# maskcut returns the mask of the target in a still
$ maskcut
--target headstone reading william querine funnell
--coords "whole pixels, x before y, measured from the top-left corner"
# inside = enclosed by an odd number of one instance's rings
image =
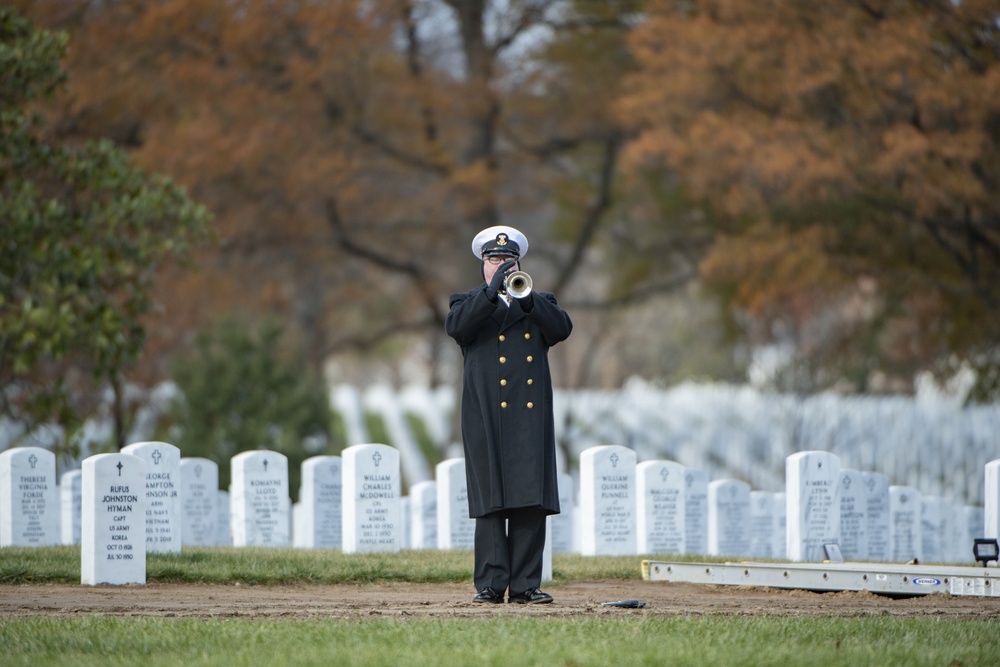
[[[588,448],[580,454],[580,546],[582,555],[637,555],[636,484],[636,452],[623,446],[608,445]]]
[[[265,450],[243,451],[231,459],[231,517],[233,545],[237,547],[253,546],[272,547],[290,547],[290,507],[287,457],[277,452]]]
[[[835,543],[839,545],[841,539],[840,530],[840,458],[831,453],[822,451],[802,451],[786,457],[787,559],[799,562],[821,562],[826,559],[825,545]]]
[[[179,485],[180,463],[180,450],[176,446],[163,442],[138,442],[122,448],[122,452],[140,457],[146,461],[147,476],[145,485],[146,503],[146,531],[147,553],[179,553],[182,547],[181,526],[181,502]]]
[[[93,455],[82,462],[81,583],[85,585],[110,584],[146,584],[146,462],[140,457],[122,453]]]
[[[398,552],[401,548],[401,481],[399,451],[389,446],[380,444],[361,444],[346,448],[342,453],[343,479],[343,553]]]
[[[55,464],[55,456],[51,451],[38,447],[16,447],[0,453],[0,546],[39,547],[60,544],[59,518],[60,510]]]

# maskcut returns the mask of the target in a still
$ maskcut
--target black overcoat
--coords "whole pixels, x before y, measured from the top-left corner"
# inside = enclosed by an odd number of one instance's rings
[[[470,291],[451,295],[445,331],[461,346],[464,360],[461,424],[466,467],[470,517],[478,517],[500,510],[538,506],[551,515],[560,512],[558,492],[551,382],[547,349],[570,336],[573,324],[551,293],[531,292],[529,309],[514,299],[508,308],[499,297],[496,303],[489,302],[484,284]]]

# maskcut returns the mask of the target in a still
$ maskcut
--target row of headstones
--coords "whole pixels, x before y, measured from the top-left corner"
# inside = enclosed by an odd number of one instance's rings
[[[343,468],[339,457],[315,457],[303,464],[303,484],[290,531],[287,461],[280,453],[261,451],[245,452],[232,459],[231,521],[220,520],[217,465],[205,459],[181,459],[178,448],[166,443],[136,443],[119,454],[89,457],[80,475],[64,474],[63,494],[79,480],[81,531],[85,583],[90,570],[112,565],[119,574],[141,552],[152,551],[179,551],[182,544],[219,544],[217,524],[230,524],[231,536],[220,541],[241,546],[296,546],[308,548],[342,548],[346,551],[394,551],[404,548],[471,548],[474,523],[467,517],[464,460],[455,458],[438,465],[436,481],[414,485],[408,498],[400,497],[399,452],[385,445],[359,445],[344,451]],[[847,559],[900,561],[914,559],[967,562],[966,548],[979,529],[988,537],[997,533],[996,501],[983,508],[956,508],[906,487],[890,487],[882,475],[840,469],[838,457],[825,452],[803,452],[787,458],[787,494],[752,491],[746,483],[731,479],[708,482],[704,473],[665,460],[636,464],[636,454],[625,447],[607,446],[588,449],[581,458],[580,506],[572,512],[571,478],[561,475],[563,513],[551,522],[549,545],[554,551],[577,551],[586,555],[627,555],[649,553],[684,553],[822,560],[828,543],[840,544]],[[0,546],[54,544],[56,529],[46,527],[54,515],[54,456],[45,449],[23,448],[0,453],[0,489],[9,489],[0,494]],[[1000,459],[986,466],[986,484],[990,498],[1000,498]]]

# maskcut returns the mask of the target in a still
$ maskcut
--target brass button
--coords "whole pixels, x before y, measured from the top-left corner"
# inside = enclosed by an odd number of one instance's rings
[[[501,386],[506,386],[507,382],[507,380],[502,378],[500,382]]]
[[[506,362],[506,357],[502,356],[499,358],[499,362],[502,364]]]
[[[505,341],[505,335],[501,334],[499,337],[499,339],[501,342]]]
[[[528,385],[532,385],[533,383],[533,379],[528,379],[527,382]]]
[[[505,408],[507,407],[507,403],[508,402],[504,401],[502,402],[501,403],[501,408]]]
[[[527,404],[527,408],[529,409],[533,408],[533,402],[528,402]]]
[[[528,355],[526,359],[529,362],[533,361],[533,357],[530,355]]]
[[[527,340],[531,338],[531,337],[530,333],[525,332],[527,333],[524,334],[524,338]]]

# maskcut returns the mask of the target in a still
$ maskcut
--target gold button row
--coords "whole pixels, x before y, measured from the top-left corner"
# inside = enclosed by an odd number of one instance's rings
[[[525,404],[528,409],[533,409],[533,402],[529,402]],[[509,404],[505,401],[501,401],[501,408],[506,408]]]
[[[501,387],[502,386],[506,386],[508,382],[509,381],[505,378],[504,378],[500,380]],[[533,379],[530,378],[526,380],[526,384],[531,385],[533,384]]]
[[[500,334],[499,337],[499,341],[503,342],[506,340],[506,336],[504,334]],[[524,339],[526,340],[530,340],[531,336],[531,334],[526,332],[524,335]]]

